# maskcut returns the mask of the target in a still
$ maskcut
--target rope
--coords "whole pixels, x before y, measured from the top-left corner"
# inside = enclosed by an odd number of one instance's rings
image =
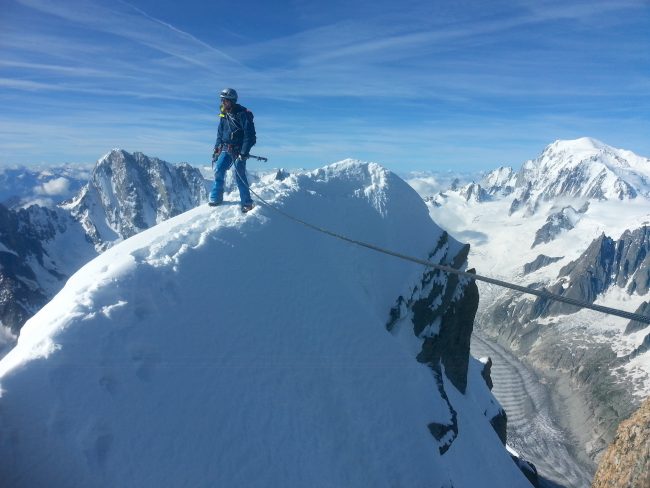
[[[448,266],[438,264],[425,260],[406,255],[345,236],[315,225],[293,216],[279,208],[269,203],[247,185],[250,192],[266,207],[297,223],[316,231],[349,243],[404,260],[419,264],[448,273],[453,273],[474,280],[485,282],[531,295],[572,305],[581,308],[588,308],[605,314],[612,315],[644,323],[650,324],[650,317],[622,310],[595,304],[551,293],[545,290],[539,290],[464,271]],[[242,182],[246,181],[241,176],[235,164],[235,171]]]

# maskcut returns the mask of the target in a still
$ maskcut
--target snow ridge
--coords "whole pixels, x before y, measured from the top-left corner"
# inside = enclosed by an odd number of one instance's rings
[[[441,368],[438,375],[413,355],[423,343],[408,327],[385,330],[390,310],[399,296],[414,296],[424,273],[421,266],[370,252],[311,231],[259,206],[246,215],[229,202],[220,207],[199,206],[116,244],[76,273],[57,296],[24,326],[16,348],[0,362],[0,430],[13,432],[0,438],[1,477],[17,487],[38,485],[105,486],[201,485],[230,486],[438,486],[473,487],[479,485],[525,487],[529,484],[511,460],[485,415],[499,409],[476,365],[466,370],[465,393],[461,393]],[[405,182],[377,165],[349,161],[277,180],[266,176],[253,188],[266,199],[291,214],[325,228],[410,255],[427,257],[437,243],[450,250],[463,248],[431,221],[425,204]],[[457,435],[444,454],[438,450],[430,425],[448,426],[451,414]],[[453,302],[464,285],[438,283]]]

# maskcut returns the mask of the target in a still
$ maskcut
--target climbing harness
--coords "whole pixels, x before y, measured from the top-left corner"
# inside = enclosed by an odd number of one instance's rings
[[[248,189],[259,201],[264,206],[295,222],[314,230],[346,242],[353,244],[404,260],[430,267],[447,273],[451,273],[471,279],[488,283],[544,298],[569,304],[581,308],[588,308],[599,312],[640,322],[650,324],[650,317],[609,307],[594,304],[551,293],[545,290],[539,290],[464,271],[448,266],[442,265],[396,252],[365,242],[353,239],[307,222],[291,215],[279,208],[269,203],[253,190],[249,184]],[[244,181],[238,170],[235,169],[240,180]]]

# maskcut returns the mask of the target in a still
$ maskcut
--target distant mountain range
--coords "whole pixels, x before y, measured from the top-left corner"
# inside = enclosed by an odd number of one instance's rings
[[[72,197],[89,181],[93,165],[75,164],[61,166],[35,167],[14,166],[0,169],[0,204],[10,208],[26,207],[35,204],[42,206],[52,207],[63,201]]]
[[[86,262],[116,243],[169,218],[193,208],[207,200],[206,183],[199,170],[187,164],[174,165],[139,153],[133,154],[117,149],[103,156],[89,173],[86,168],[79,168],[79,174],[71,167],[42,171],[10,169],[1,173],[0,183],[7,200],[0,207],[0,319],[5,332],[0,335],[0,355],[3,347],[11,346],[22,325],[61,289],[69,277]],[[41,187],[56,188],[58,184],[61,189],[79,188],[71,199],[53,205],[51,200],[42,202],[50,205],[29,204]],[[83,187],[79,183],[83,177],[88,177]],[[23,182],[12,190],[8,187]],[[69,197],[69,193],[61,193],[61,197]],[[27,208],[16,206],[21,202]]]
[[[504,167],[491,171],[479,181],[423,196],[428,203],[432,218],[458,238],[472,244],[469,260],[479,273],[581,300],[640,313],[650,309],[650,272],[648,228],[650,224],[650,160],[626,150],[617,149],[590,138],[553,142],[536,159],[525,162],[519,171]],[[480,284],[481,298],[477,326],[551,378],[559,373],[570,378],[574,389],[581,392],[587,400],[595,435],[585,435],[589,428],[577,433],[593,460],[613,437],[617,425],[650,393],[650,327],[623,319]],[[580,430],[576,420],[573,431]]]
[[[555,141],[536,159],[525,162],[519,171],[501,167],[477,181],[464,184],[455,178],[447,189],[440,191],[437,182],[419,174],[413,184],[426,202],[432,218],[458,240],[471,242],[469,262],[479,273],[597,303],[643,313],[650,309],[647,229],[650,224],[650,160],[585,137],[574,141]],[[185,164],[175,165],[137,153],[114,150],[99,160],[80,187],[81,177],[67,169],[48,175],[27,169],[23,178],[14,169],[3,181],[25,181],[24,195],[9,195],[0,209],[0,355],[13,345],[22,325],[62,288],[68,278],[85,263],[123,240],[206,202],[208,183],[197,169]],[[477,326],[548,375],[563,374],[588,401],[593,429],[573,429],[593,459],[612,438],[617,424],[650,392],[650,329],[642,325],[481,285]],[[25,207],[39,192],[48,190],[53,199],[59,189],[67,200],[52,206],[52,200]],[[405,313],[403,305],[417,311],[422,299],[414,294],[395,307],[396,321]],[[452,422],[431,427],[442,443],[455,435]],[[428,362],[444,358],[439,342],[426,347],[421,358]],[[450,366],[447,375],[462,389],[463,375]],[[435,281],[425,277],[422,286],[434,286]]]
[[[515,194],[511,207],[511,213],[521,209],[529,214],[535,213],[542,203],[564,199],[579,200],[624,200],[633,199],[640,195],[646,197],[650,196],[650,161],[629,151],[617,149],[590,138],[582,138],[571,141],[557,141],[547,147],[538,158],[525,162],[520,170],[516,172],[510,168],[500,168],[490,173],[484,178],[482,185],[487,194],[507,196],[511,193]]]

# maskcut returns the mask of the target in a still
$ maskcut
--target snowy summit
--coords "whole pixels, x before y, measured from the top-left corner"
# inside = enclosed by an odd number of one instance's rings
[[[412,486],[529,486],[510,458],[489,421],[500,410],[481,376],[481,364],[460,349],[436,351],[436,341],[462,328],[445,326],[462,316],[470,284],[428,271],[421,266],[359,248],[308,229],[261,205],[245,216],[235,204],[215,208],[200,206],[119,243],[78,271],[59,294],[23,327],[17,346],[0,363],[0,431],[0,477],[12,486]],[[316,171],[273,181],[271,176],[254,186],[255,191],[285,212],[340,233],[403,253],[463,267],[467,250],[433,223],[423,202],[405,182],[377,165],[346,161]],[[432,322],[423,330],[415,319],[427,299]],[[471,319],[464,324],[471,334]]]

